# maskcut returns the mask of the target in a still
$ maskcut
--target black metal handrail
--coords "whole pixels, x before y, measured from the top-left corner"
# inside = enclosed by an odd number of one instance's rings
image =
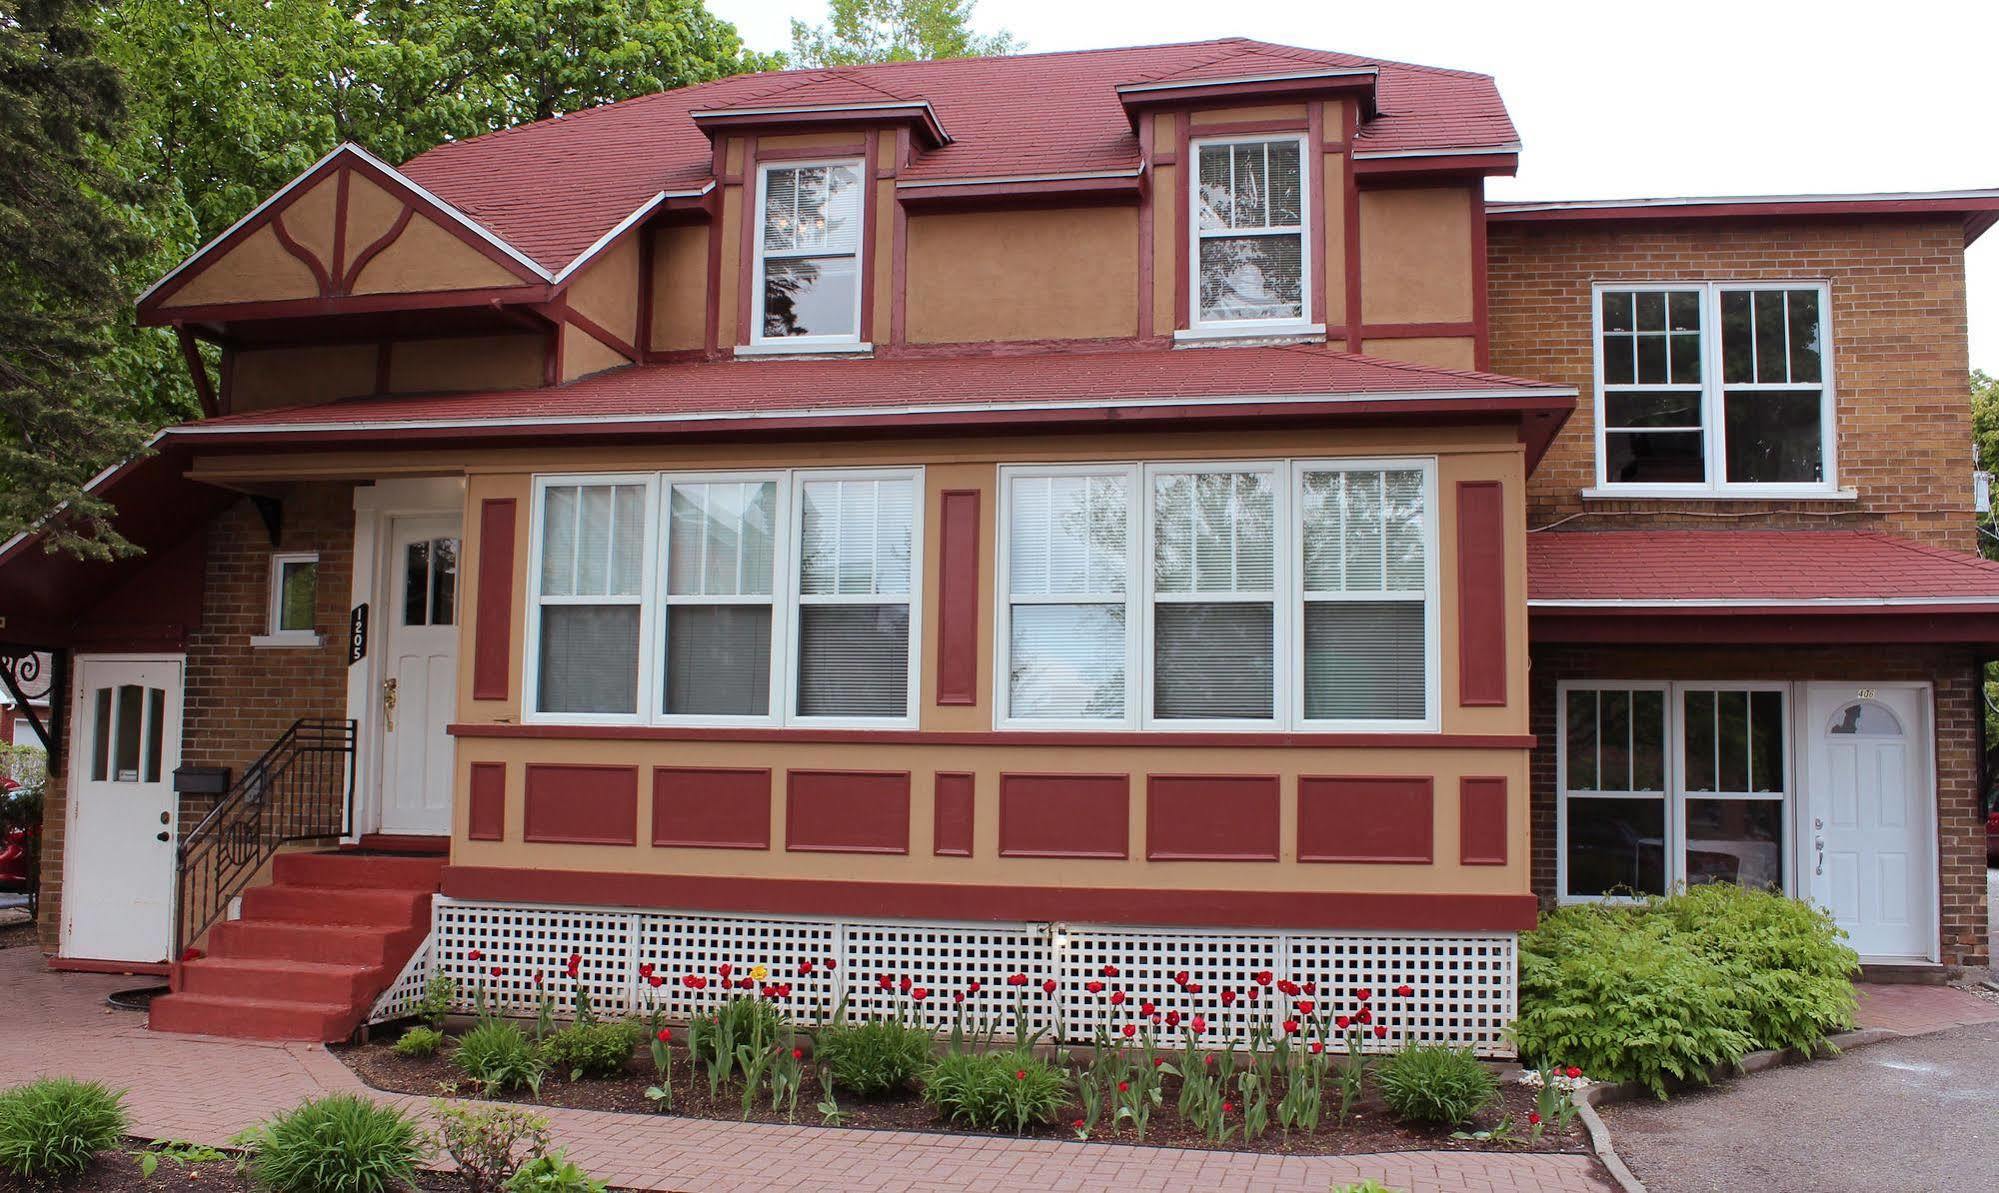
[[[252,763],[194,829],[182,836],[176,850],[176,901],[174,959],[181,960],[187,948],[225,914],[230,900],[242,891],[282,845],[290,842],[341,837],[350,831],[357,727],[353,720],[298,719],[256,762]]]

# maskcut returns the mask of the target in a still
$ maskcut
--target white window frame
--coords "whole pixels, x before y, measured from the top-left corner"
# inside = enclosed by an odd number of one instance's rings
[[[534,479],[531,507],[527,613],[524,642],[522,723],[558,725],[643,725],[658,698],[654,681],[658,669],[646,663],[647,652],[657,653],[659,619],[655,611],[660,542],[659,474],[645,473],[537,475]],[[541,586],[546,491],[551,487],[639,485],[645,487],[641,505],[651,523],[641,545],[640,592],[636,597],[580,596],[543,596]],[[539,710],[539,649],[543,608],[550,605],[611,605],[636,602],[639,607],[638,643],[642,658],[638,659],[634,713],[546,712]]]
[[[997,573],[994,589],[994,702],[996,727],[1009,730],[1201,732],[1424,733],[1439,730],[1441,700],[1441,513],[1437,504],[1437,460],[1433,457],[1023,464],[1000,468]],[[1417,470],[1423,474],[1425,575],[1425,718],[1417,719],[1303,719],[1302,617],[1303,605],[1303,513],[1297,494],[1307,472]],[[1274,523],[1281,537],[1273,545],[1273,716],[1269,719],[1164,718],[1154,715],[1155,481],[1160,475],[1259,472],[1273,477]],[[1014,479],[1066,475],[1124,475],[1132,489],[1133,507],[1127,511],[1132,557],[1126,583],[1126,710],[1124,718],[1059,719],[1015,717],[1010,708],[1011,636],[1011,485]],[[1168,594],[1168,602],[1257,601],[1224,593]],[[1391,593],[1359,593],[1331,599],[1416,599]],[[1085,603],[1066,596],[1023,600],[1018,603]]]
[[[1394,591],[1313,594],[1311,599],[1320,602],[1422,600],[1425,609],[1424,714],[1422,720],[1392,719],[1307,719],[1304,714],[1304,666],[1292,666],[1292,705],[1297,711],[1296,728],[1308,731],[1364,732],[1434,732],[1440,728],[1441,653],[1440,514],[1437,490],[1437,471],[1435,458],[1398,458],[1394,459],[1321,459],[1293,461],[1290,471],[1290,496],[1293,509],[1290,518],[1292,577],[1291,603],[1297,628],[1287,662],[1302,661],[1304,645],[1304,502],[1299,499],[1306,473],[1418,471],[1422,475],[1425,585],[1420,597]]]
[[[1093,464],[1005,465],[999,470],[999,509],[996,539],[994,708],[996,725],[1001,729],[1126,731],[1137,726],[1138,689],[1149,672],[1141,657],[1142,632],[1140,612],[1135,608],[1144,595],[1134,590],[1142,571],[1139,556],[1145,526],[1142,466],[1133,462]],[[1011,613],[1013,604],[1112,604],[1107,598],[1069,594],[1016,596],[1011,592],[1012,486],[1016,480],[1064,476],[1121,476],[1127,485],[1127,563],[1122,603],[1125,609],[1125,713],[1118,718],[1044,718],[1015,716],[1011,709]]]
[[[1240,336],[1324,335],[1324,325],[1313,321],[1313,293],[1312,228],[1324,215],[1314,206],[1316,190],[1312,179],[1314,159],[1305,133],[1275,133],[1198,138],[1189,142],[1188,160],[1181,168],[1189,171],[1188,244],[1189,299],[1188,328],[1175,334],[1177,339],[1190,340]],[[1225,145],[1264,144],[1289,140],[1299,145],[1300,203],[1301,222],[1296,231],[1300,241],[1300,314],[1295,318],[1224,320],[1201,319],[1200,266],[1202,241],[1211,238],[1290,235],[1293,231],[1288,227],[1231,228],[1205,229],[1201,228],[1199,166],[1202,148]]]
[[[320,555],[316,552],[274,552],[269,557],[267,586],[266,633],[249,637],[250,645],[258,648],[289,647],[317,648],[323,644],[324,638],[315,627],[288,629],[282,626],[283,598],[283,582],[286,568],[293,565],[308,564],[317,567]],[[315,605],[318,580],[315,576]]]
[[[1834,332],[1830,285],[1826,280],[1758,280],[1695,280],[1656,282],[1595,282],[1591,294],[1591,339],[1594,393],[1595,485],[1583,495],[1610,498],[1648,497],[1734,499],[1851,497],[1852,493],[1838,487]],[[1608,478],[1605,371],[1603,349],[1603,299],[1606,294],[1691,291],[1700,293],[1702,451],[1707,480],[1696,483],[1617,483]],[[1824,480],[1810,483],[1727,482],[1726,477],[1725,391],[1728,387],[1722,379],[1720,299],[1725,292],[1814,290],[1820,295],[1822,384],[1755,385],[1748,388],[1766,390],[1820,391],[1821,454]],[[1691,386],[1631,385],[1638,390],[1692,390]]]
[[[860,337],[861,315],[871,272],[866,267],[871,230],[867,226],[867,187],[874,185],[864,159],[838,156],[819,159],[775,161],[758,164],[755,208],[746,215],[752,221],[753,269],[747,284],[753,287],[752,311],[748,342],[736,350],[742,355],[767,355],[791,353],[862,352],[873,348]],[[769,174],[777,170],[790,170],[852,166],[861,176],[861,213],[854,256],[856,279],[853,316],[854,334],[837,335],[766,336],[764,332],[765,270],[764,218]],[[778,259],[840,256],[829,252],[780,251],[771,255]]]
[[[654,671],[656,699],[650,710],[652,720],[658,724],[698,727],[772,727],[783,723],[782,697],[787,655],[789,618],[786,595],[790,581],[789,527],[791,507],[790,479],[784,471],[664,473],[659,478],[657,603],[660,625],[650,670]],[[770,656],[767,680],[767,714],[672,714],[663,707],[667,691],[667,637],[671,623],[665,612],[673,606],[758,605],[756,594],[713,595],[673,595],[669,582],[672,542],[671,493],[676,485],[731,484],[771,483],[774,487],[771,591],[762,599],[771,611]]]
[[[800,727],[880,729],[918,728],[922,681],[923,606],[925,597],[924,512],[928,501],[924,468],[917,468],[797,470],[791,473],[788,503],[791,509],[789,554],[790,560],[786,607],[788,653],[785,664],[783,716],[786,724]],[[909,480],[913,490],[909,592],[902,597],[908,608],[908,659],[905,713],[902,717],[807,716],[797,713],[799,667],[794,656],[799,643],[799,610],[803,604],[884,605],[898,603],[886,594],[819,594],[807,598],[798,589],[803,576],[803,490],[806,483],[844,480]]]
[[[1702,680],[1682,681],[1595,679],[1561,681],[1557,684],[1556,713],[1557,778],[1556,787],[1556,899],[1561,904],[1596,903],[1629,904],[1643,897],[1612,895],[1571,895],[1568,888],[1567,813],[1570,800],[1656,798],[1664,802],[1663,880],[1667,893],[1686,888],[1686,804],[1689,799],[1769,800],[1783,804],[1779,850],[1785,893],[1796,894],[1800,889],[1796,853],[1796,828],[1799,736],[1794,685],[1788,681]],[[1727,692],[1777,692],[1781,700],[1783,791],[1776,793],[1692,792],[1686,791],[1683,772],[1685,741],[1684,694],[1690,691]],[[1567,701],[1571,691],[1661,691],[1665,708],[1661,792],[1571,791],[1568,784]]]

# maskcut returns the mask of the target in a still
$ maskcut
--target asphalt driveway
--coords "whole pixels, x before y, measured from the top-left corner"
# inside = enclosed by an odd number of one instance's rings
[[[1741,1193],[1745,1190],[1823,1193],[1890,1190],[1929,1193],[1986,1193],[1999,1188],[1999,1023],[1987,1023],[1877,1044],[1815,1063],[1772,1070],[1662,1104],[1648,1100],[1605,1107],[1604,1117],[1619,1153],[1652,1193]]]

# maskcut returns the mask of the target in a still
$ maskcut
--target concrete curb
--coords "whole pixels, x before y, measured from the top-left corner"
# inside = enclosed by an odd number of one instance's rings
[[[1635,1083],[1592,1085],[1584,1089],[1576,1100],[1578,1115],[1589,1133],[1592,1149],[1624,1193],[1647,1193],[1646,1187],[1629,1168],[1615,1149],[1607,1126],[1597,1112],[1597,1106],[1650,1096],[1650,1091]],[[1824,1053],[1808,1054],[1798,1049],[1760,1051],[1746,1055],[1736,1066],[1720,1066],[1711,1072],[1709,1085],[1733,1076],[1743,1076],[1811,1060]],[[1842,1052],[1892,1039],[1903,1038],[1903,1033],[1884,1028],[1865,1028],[1838,1034],[1827,1039],[1828,1051]],[[1681,1083],[1680,1088],[1691,1087],[1692,1083]]]

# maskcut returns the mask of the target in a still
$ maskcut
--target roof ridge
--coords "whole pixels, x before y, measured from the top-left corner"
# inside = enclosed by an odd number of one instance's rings
[[[1873,537],[1903,549],[1949,563],[1969,571],[1985,574],[1999,568],[1999,561],[1988,560],[1979,555],[1955,551],[1935,545],[1905,538],[1881,530],[1865,529],[1854,532]]]

